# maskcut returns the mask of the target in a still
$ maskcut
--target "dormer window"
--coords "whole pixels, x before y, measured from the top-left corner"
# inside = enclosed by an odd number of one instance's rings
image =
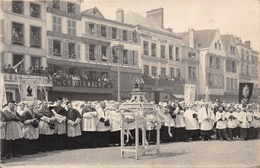
[[[12,3],[13,8],[13,12],[15,13],[22,14],[23,10],[23,2],[21,1],[13,1],[13,5]]]
[[[107,37],[106,26],[101,26],[101,36],[103,37]]]
[[[90,35],[94,35],[95,33],[95,27],[93,26],[96,26],[92,23],[90,23],[89,26],[89,33]]]
[[[70,13],[75,14],[76,12],[76,5],[72,3],[68,3],[68,13]]]
[[[52,3],[52,8],[60,10],[60,1],[58,0],[53,0]]]

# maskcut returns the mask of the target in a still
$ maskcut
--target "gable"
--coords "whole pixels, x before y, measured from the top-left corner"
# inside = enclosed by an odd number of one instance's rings
[[[209,52],[213,54],[216,54],[217,55],[226,57],[225,48],[225,47],[221,39],[219,31],[216,31],[216,32],[209,46]]]
[[[97,7],[93,7],[95,8],[92,8],[85,10],[81,12],[81,15],[86,16],[90,16],[98,18],[105,19],[105,18],[102,14]]]

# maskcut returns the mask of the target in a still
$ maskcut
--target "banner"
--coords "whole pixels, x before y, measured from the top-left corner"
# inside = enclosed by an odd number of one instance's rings
[[[184,93],[184,100],[186,105],[191,106],[189,105],[194,104],[195,100],[196,89],[196,85],[189,84],[185,84]]]
[[[239,103],[247,103],[245,104],[249,103],[253,90],[253,83],[239,83]]]
[[[5,86],[4,78],[1,74],[0,79],[0,93],[1,97],[0,98],[0,102],[1,104],[0,109],[2,109],[3,105],[4,105],[8,102],[7,101],[6,95]]]
[[[37,79],[35,78],[29,77],[25,77],[21,79],[22,83],[21,81],[21,100],[24,101],[36,101],[37,99]]]

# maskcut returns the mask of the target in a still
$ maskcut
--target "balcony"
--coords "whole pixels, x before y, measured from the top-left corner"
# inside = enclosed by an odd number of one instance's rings
[[[41,48],[41,40],[39,35],[38,34],[34,34],[36,35],[31,36],[31,40],[30,43],[31,47],[36,47]]]

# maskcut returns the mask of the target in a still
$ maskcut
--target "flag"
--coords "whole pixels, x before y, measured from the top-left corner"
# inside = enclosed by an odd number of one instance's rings
[[[250,100],[253,90],[253,83],[239,83],[239,103],[244,103],[248,104]]]
[[[22,60],[15,65],[13,67],[14,71],[17,72],[17,69],[24,60],[24,57]]]

